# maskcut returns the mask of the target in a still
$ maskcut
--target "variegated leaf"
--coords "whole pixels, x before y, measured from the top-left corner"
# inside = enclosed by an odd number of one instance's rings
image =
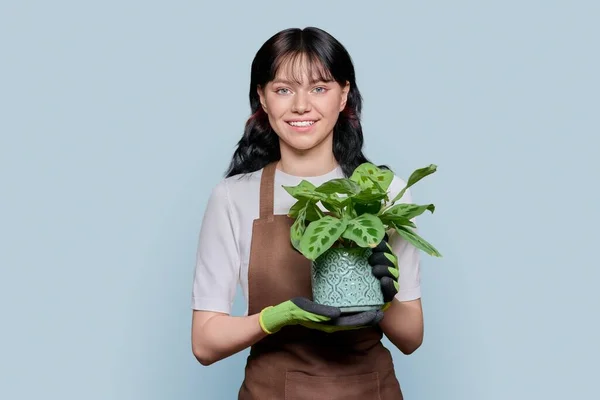
[[[306,180],[302,180],[298,185],[292,186],[282,185],[283,188],[293,197],[299,200],[305,199],[308,200],[317,201],[322,200],[327,198],[326,194],[320,193],[315,191],[316,188],[314,184]]]
[[[406,185],[392,200],[392,204],[393,203],[402,198],[407,189],[425,177],[436,172],[437,166],[431,163],[429,166],[415,170],[410,176]]]
[[[438,257],[442,257],[442,255],[429,243],[424,239],[417,234],[416,232],[405,226],[395,225],[395,229],[399,235],[419,249],[430,255]]]
[[[345,229],[348,222],[346,219],[340,219],[327,215],[326,216],[317,221],[311,222],[307,227],[300,242],[300,250],[303,255],[310,260],[314,260],[333,245],[334,242],[339,239],[342,233]]]
[[[306,203],[305,207],[301,208],[296,219],[292,225],[290,229],[290,236],[292,244],[294,248],[301,252],[301,247],[300,243],[306,228],[305,222],[306,216]]]
[[[342,194],[352,195],[360,192],[361,188],[357,183],[347,178],[339,178],[337,179],[333,179],[324,183],[315,189],[315,191],[329,195],[337,193]]]
[[[411,219],[422,214],[422,212],[429,211],[433,214],[435,210],[435,206],[432,204],[421,205],[405,203],[401,203],[393,206],[381,214],[381,218],[388,217],[403,217],[407,219]]]
[[[377,216],[370,214],[362,214],[348,222],[348,225],[342,235],[343,238],[354,241],[359,247],[375,247],[383,239],[385,232],[385,228],[381,221]]]

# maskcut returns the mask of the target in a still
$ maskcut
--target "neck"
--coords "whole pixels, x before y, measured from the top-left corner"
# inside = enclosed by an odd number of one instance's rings
[[[276,168],[291,175],[309,177],[323,175],[331,171],[338,166],[338,164],[333,154],[332,145],[332,133],[325,140],[316,146],[307,150],[300,150],[292,148],[280,140],[280,149],[281,157]]]

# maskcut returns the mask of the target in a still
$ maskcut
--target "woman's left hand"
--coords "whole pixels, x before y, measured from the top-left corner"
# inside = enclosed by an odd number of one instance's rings
[[[388,242],[389,237],[386,233],[383,239],[376,247],[372,249],[372,254],[368,259],[369,264],[372,266],[372,273],[381,281],[381,288],[385,305],[383,309],[387,309],[398,292],[399,288],[398,279],[399,273],[398,264],[398,260],[391,247]]]

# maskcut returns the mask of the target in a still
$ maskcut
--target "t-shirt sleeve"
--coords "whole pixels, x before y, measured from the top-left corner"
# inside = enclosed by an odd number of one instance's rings
[[[230,200],[226,180],[224,179],[213,188],[207,203],[200,230],[197,249],[195,270],[193,280],[192,309],[225,313],[230,314],[239,280],[240,261],[235,231],[235,224],[232,217]]]
[[[404,239],[394,230],[389,236],[389,243],[398,259],[399,275],[398,281],[399,285],[399,291],[395,298],[400,301],[408,301],[417,299],[421,297],[420,272],[420,250],[412,244]],[[390,201],[405,187],[405,182],[396,176],[393,182],[390,186]],[[395,204],[404,203],[412,203],[411,189],[407,189],[401,199],[397,200]],[[415,223],[416,219],[414,218],[410,220]]]

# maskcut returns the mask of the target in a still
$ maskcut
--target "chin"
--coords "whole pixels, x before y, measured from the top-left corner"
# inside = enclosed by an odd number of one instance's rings
[[[285,141],[288,146],[293,148],[293,149],[305,151],[305,150],[309,150],[319,145],[323,140],[316,140],[313,138],[290,138],[290,140]]]
[[[313,148],[319,145],[328,139],[328,135],[319,132],[307,133],[287,132],[279,138],[289,147],[299,150],[308,150]]]

